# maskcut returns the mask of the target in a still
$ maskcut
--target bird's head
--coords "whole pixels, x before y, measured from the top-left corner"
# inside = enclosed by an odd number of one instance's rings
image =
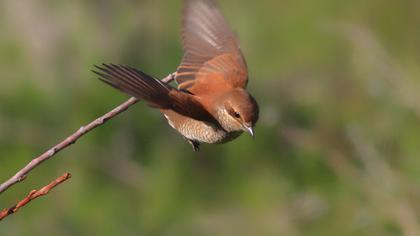
[[[254,127],[258,119],[259,113],[259,108],[257,103],[253,97],[249,93],[243,89],[235,89],[228,92],[220,97],[219,104],[220,104],[217,109],[217,119],[224,129],[230,132],[235,131],[244,131],[248,133],[252,136],[254,136]]]

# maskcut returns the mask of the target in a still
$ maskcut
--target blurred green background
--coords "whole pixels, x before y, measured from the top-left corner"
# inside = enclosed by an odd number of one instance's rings
[[[74,177],[46,196],[31,203],[19,212],[0,223],[0,235],[255,235],[420,235],[420,26],[420,0],[391,1],[281,0],[225,0],[220,4],[232,27],[238,34],[249,65],[250,77],[249,89],[259,101],[261,113],[254,140],[246,135],[226,145],[202,145],[202,150],[197,153],[172,129],[157,111],[139,104],[82,138],[78,142],[32,172],[26,180],[0,195],[0,208],[8,207],[27,194],[31,189],[41,187],[68,170]],[[30,160],[90,121],[126,100],[127,96],[98,81],[90,70],[94,64],[105,62],[132,65],[160,79],[176,69],[182,55],[179,37],[182,0],[114,1],[27,1],[1,0],[0,9],[0,182],[4,181]]]

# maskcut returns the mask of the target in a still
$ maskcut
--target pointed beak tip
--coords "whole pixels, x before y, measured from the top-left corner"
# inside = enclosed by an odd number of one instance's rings
[[[246,132],[250,134],[254,139],[255,135],[253,127],[246,127]]]

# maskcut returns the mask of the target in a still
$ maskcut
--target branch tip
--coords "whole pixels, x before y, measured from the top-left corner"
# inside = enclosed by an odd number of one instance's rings
[[[0,221],[12,214],[16,212],[31,201],[41,196],[43,196],[47,194],[54,188],[58,185],[69,179],[72,175],[70,173],[66,173],[61,176],[57,178],[53,181],[47,185],[38,190],[31,190],[27,196],[12,207],[3,209],[0,213]]]

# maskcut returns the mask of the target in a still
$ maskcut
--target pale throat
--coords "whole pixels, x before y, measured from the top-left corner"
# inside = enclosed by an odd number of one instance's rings
[[[217,108],[219,109],[216,109],[216,117],[215,117],[219,123],[222,127],[224,129],[228,132],[241,131],[242,131],[242,125],[229,114],[226,109],[221,108]]]

